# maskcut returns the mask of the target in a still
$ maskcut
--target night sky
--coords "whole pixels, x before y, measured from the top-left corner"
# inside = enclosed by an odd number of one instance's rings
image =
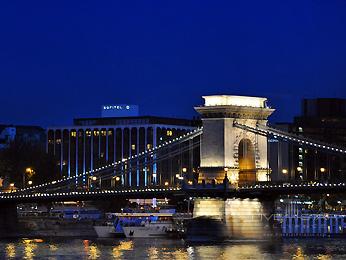
[[[152,115],[176,117],[192,117],[195,113],[192,106],[202,104],[201,96],[211,94],[229,94],[263,96],[268,97],[270,105],[277,109],[271,121],[291,121],[294,115],[300,114],[300,100],[305,97],[346,97],[346,0],[287,0],[260,1],[256,0],[224,1],[114,1],[27,1],[1,0],[0,6],[0,84],[1,90],[0,123],[50,126],[71,124],[74,117],[96,117],[100,115],[101,104],[138,104],[142,115]]]

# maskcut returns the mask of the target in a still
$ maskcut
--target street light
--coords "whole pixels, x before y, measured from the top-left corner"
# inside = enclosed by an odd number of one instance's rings
[[[187,168],[185,167],[183,167],[182,170],[183,173],[186,173],[187,172]]]
[[[167,181],[163,184],[166,186],[170,185],[169,184],[169,182]]]
[[[23,174],[23,188],[25,188],[26,180],[26,176],[27,174],[29,178],[35,173],[33,169],[31,167],[27,167],[25,170],[25,172]]]
[[[28,185],[32,185],[33,183],[32,179],[31,181],[30,179],[28,182]]]
[[[285,174],[289,173],[288,172],[288,170],[286,169],[282,169],[282,173]]]
[[[323,173],[327,170],[323,167],[320,168],[321,173]]]

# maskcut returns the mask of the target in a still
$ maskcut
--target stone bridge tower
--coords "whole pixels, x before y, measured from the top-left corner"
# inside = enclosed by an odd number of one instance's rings
[[[274,112],[274,109],[269,108],[266,103],[266,98],[242,96],[217,95],[203,97],[206,103],[202,106],[195,107],[195,109],[201,116],[203,124],[203,133],[201,139],[201,167],[199,177],[199,182],[203,179],[209,182],[214,179],[218,183],[222,183],[226,173],[228,178],[233,185],[240,185],[253,183],[256,181],[265,181],[269,180],[269,176],[267,148],[267,137],[258,135],[233,126],[234,122],[254,127],[258,124],[266,125],[268,117]]]

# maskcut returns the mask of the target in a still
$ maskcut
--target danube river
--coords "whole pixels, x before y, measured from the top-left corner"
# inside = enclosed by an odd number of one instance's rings
[[[125,239],[97,240],[87,240],[66,238],[49,240],[41,239],[32,239],[4,240],[0,240],[0,259],[46,259],[50,260],[57,259],[150,259],[222,259],[331,259],[346,259],[346,240],[340,239],[311,239],[289,240],[270,242],[251,242],[233,241],[225,242],[221,244],[205,245],[187,245],[181,240],[147,239],[143,239],[129,240]]]

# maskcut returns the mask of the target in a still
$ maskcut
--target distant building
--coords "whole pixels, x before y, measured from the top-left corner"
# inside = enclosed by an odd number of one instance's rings
[[[330,98],[319,98],[315,99],[304,99],[302,102],[302,114],[294,118],[293,123],[286,124],[277,124],[276,127],[280,129],[280,125],[285,125],[286,131],[312,139],[343,147],[346,147],[346,99]],[[271,159],[272,169],[277,171],[279,178],[283,179],[302,180],[343,180],[346,176],[346,158],[338,153],[332,154],[306,147],[297,145],[288,145],[280,148],[279,156],[275,157],[275,153]],[[283,166],[276,169],[276,159]],[[283,169],[286,173],[283,175],[281,174]],[[275,145],[271,145],[272,149],[275,149]]]
[[[295,118],[292,127],[292,132],[296,134],[322,141],[339,146],[346,147],[346,99],[330,98],[319,98],[317,99],[304,99],[302,103],[302,115]],[[318,179],[342,179],[345,177],[346,169],[346,162],[344,156],[337,154],[330,154],[315,150],[302,147],[295,147],[294,154],[294,164],[297,170],[298,169],[296,173],[301,175],[305,179],[309,180]]]
[[[8,147],[9,147],[10,143],[15,141],[24,143],[28,143],[41,146],[44,150],[46,137],[45,135],[46,133],[44,129],[38,126],[31,126],[9,125],[0,125],[0,149],[4,149]]]
[[[182,135],[196,128],[198,121],[193,120],[146,116],[120,117],[111,117],[103,112],[102,117],[98,118],[81,118],[75,119],[73,126],[59,127],[50,127],[47,131],[47,152],[55,156],[61,172],[61,176],[74,176],[77,174],[95,169],[104,165],[119,161],[132,155],[138,154],[146,149],[150,149],[166,141]],[[172,158],[171,163],[155,163],[151,166],[144,166],[129,174],[121,179],[122,184],[126,186],[141,186],[153,184],[163,185],[166,182],[172,183],[176,181],[173,176],[182,172],[182,167],[187,168],[189,172],[195,171],[199,161],[190,162],[187,156],[183,155],[184,156]],[[194,153],[199,156],[199,152]],[[83,181],[85,185],[85,178]]]

